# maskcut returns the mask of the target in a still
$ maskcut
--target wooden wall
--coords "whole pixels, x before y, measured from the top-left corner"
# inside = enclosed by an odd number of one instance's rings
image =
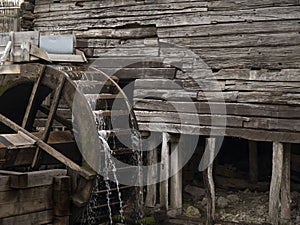
[[[19,20],[20,18],[19,8],[21,1],[19,0],[12,1],[12,0],[3,1],[4,0],[0,1],[0,31],[3,32],[17,31],[20,30],[20,22]]]
[[[7,225],[30,225],[34,224],[38,225],[43,224],[50,224],[57,225],[68,224],[70,211],[69,207],[70,183],[70,177],[66,176],[66,170],[52,170],[21,173],[1,170],[0,173],[0,195],[1,199],[0,208],[0,224]]]
[[[300,4],[298,0],[213,0],[209,1],[201,0],[150,0],[138,1],[134,0],[120,1],[116,0],[86,1],[63,0],[57,1],[41,0],[36,2],[34,28],[46,34],[56,34],[75,33],[78,40],[77,44],[90,58],[92,62],[97,58],[97,66],[110,74],[115,72],[114,68],[120,69],[122,63],[128,66],[117,73],[121,79],[137,79],[135,88],[136,110],[141,129],[171,132],[178,132],[208,135],[212,129],[216,135],[219,131],[219,126],[211,127],[208,100],[217,106],[219,101],[219,95],[209,81],[217,78],[227,104],[227,126],[226,135],[256,140],[292,142],[299,142],[300,138],[299,128],[300,72]],[[194,61],[195,57],[188,51],[166,47],[161,42],[177,44],[190,50],[205,62],[195,67]],[[188,118],[190,113],[199,118],[200,124],[188,120],[182,127],[178,120],[178,108],[183,117]],[[167,83],[171,79],[180,84],[183,90],[177,90]],[[144,57],[151,61],[160,61],[164,64],[150,63],[135,64]],[[196,112],[191,112],[191,103],[184,100],[183,95],[195,102]],[[169,100],[171,104],[179,106],[175,110],[164,100]],[[200,88],[195,82],[207,81]],[[150,121],[150,118],[161,118],[161,121]],[[210,85],[208,90],[205,90],[206,84]],[[139,67],[134,69],[129,67]]]

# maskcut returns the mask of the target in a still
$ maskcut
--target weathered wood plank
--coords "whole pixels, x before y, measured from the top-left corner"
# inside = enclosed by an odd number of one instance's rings
[[[46,185],[51,185],[53,182],[53,177],[66,175],[67,171],[62,169],[54,169],[56,170],[37,171],[31,172],[21,173],[17,175],[11,175],[10,182],[10,187],[13,188],[28,188],[41,186]]]
[[[211,10],[238,10],[244,9],[261,8],[269,7],[286,6],[296,6],[300,3],[296,0],[283,0],[285,1],[277,0],[269,0],[262,2],[258,0],[251,1],[249,0],[240,0],[242,1],[231,0],[224,2],[225,1],[213,0],[215,1],[210,1],[208,5],[210,11]]]
[[[148,142],[148,146],[147,147],[148,151],[147,157],[148,165],[151,166],[149,170],[148,169],[147,179],[148,183],[147,188],[147,192],[145,202],[145,206],[148,207],[155,207],[155,206],[157,202],[157,185],[158,173],[156,164],[157,164],[158,151],[157,146],[156,139],[153,140]]]
[[[158,122],[171,123],[180,124],[178,123],[194,125],[196,124],[209,126],[211,125],[213,126],[240,127],[256,129],[261,129],[287,132],[290,131],[295,131],[300,132],[300,121],[297,119],[280,119],[276,118],[272,119],[271,118],[238,116],[234,116],[228,115],[225,116],[219,115],[183,113],[174,112],[144,111],[135,111],[135,113],[139,122],[146,122],[153,123]]]
[[[160,177],[161,182],[160,183],[160,207],[165,210],[168,210],[169,206],[169,186],[168,182],[169,176],[169,162],[170,164],[169,157],[169,134],[165,132],[163,132],[162,135],[162,139],[161,158]]]
[[[189,100],[198,98],[197,97],[197,93],[195,92],[189,92],[182,90],[153,90],[135,89],[134,92],[134,97],[137,98],[147,98],[171,100],[180,100],[184,99]]]
[[[299,82],[300,80],[300,70],[298,69],[292,69],[272,70],[268,70],[264,69],[260,70],[242,69],[223,69],[213,74],[212,73],[212,77],[219,80],[245,80],[254,82],[252,81],[279,82]],[[209,79],[209,76],[206,77]]]
[[[225,129],[218,127],[201,126],[191,125],[177,124],[157,123],[153,123],[149,124],[149,123],[140,122],[139,127],[141,131],[166,132],[175,133],[179,133],[195,135],[213,135],[218,136],[223,135],[231,137],[237,137],[255,141],[277,141],[291,143],[299,143],[300,134],[295,132],[287,132],[271,131],[267,132],[264,130],[253,129],[239,128],[234,128],[228,127]]]
[[[141,99],[135,98],[134,103],[134,109],[138,111],[155,111],[172,112],[176,112],[206,114],[211,114],[211,109],[215,109],[214,112],[218,112],[219,115],[223,115],[225,114],[230,115],[249,116],[253,116],[275,118],[300,118],[299,113],[300,108],[292,106],[284,105],[278,105],[258,104],[236,103],[222,103],[212,102],[208,103],[202,102],[186,102],[166,101],[151,99]],[[222,110],[225,108],[227,110]]]
[[[118,16],[125,17],[129,15],[134,15],[142,17],[146,16],[150,17],[162,15],[169,15],[173,13],[180,13],[203,12],[207,12],[207,7],[203,6],[207,3],[199,2],[187,2],[183,3],[179,3],[170,5],[171,4],[157,4],[137,5],[128,7],[124,7],[99,9],[91,7],[92,8],[86,8],[86,10],[78,10],[74,9],[72,14],[65,14],[64,12],[71,9],[69,8],[63,11],[59,7],[59,11],[50,9],[53,12],[46,12],[42,14],[39,14],[38,21],[41,22],[51,21],[58,20],[74,20],[79,19],[84,20],[88,18],[114,18]],[[53,3],[50,7],[54,5]]]
[[[170,143],[171,147],[171,152],[172,158],[171,156],[170,166],[171,174],[175,174],[171,177],[170,182],[170,208],[176,211],[176,215],[181,215],[182,211],[183,202],[182,189],[182,169],[181,171],[182,163],[182,158],[181,154],[183,151],[179,148],[183,147],[171,137]]]
[[[9,176],[5,175],[0,175],[0,192],[3,191],[11,190],[10,189],[10,184],[9,180],[10,182]]]
[[[109,75],[112,75],[117,77],[120,79],[137,79],[150,78],[154,78],[159,79],[157,78],[168,79],[174,79],[176,70],[175,68],[122,68],[118,70],[118,69],[107,68],[103,68],[100,70]]]
[[[233,91],[220,93],[214,92],[198,92],[198,94],[197,99],[201,101],[208,101],[217,102],[226,101],[230,102],[251,103],[273,104],[277,105],[279,104],[298,105],[300,102],[300,94],[298,93],[285,93],[278,90],[279,91],[269,92],[257,92],[255,91],[251,92],[251,91],[247,92]],[[137,97],[141,97],[143,95],[138,92],[141,95],[137,95]],[[148,95],[151,96],[152,98],[152,95]]]
[[[289,93],[299,93],[300,91],[300,82],[277,82],[267,81],[263,82],[251,81],[244,81],[230,80],[226,80],[225,85],[224,91],[253,91],[260,92],[258,91],[264,92],[268,92],[266,91],[272,92],[275,90],[280,90],[280,92]]]
[[[52,186],[43,186],[39,187],[27,189],[17,190],[8,191],[4,192],[0,192],[1,199],[0,208],[0,218],[4,218],[19,215],[35,212],[43,211],[49,209],[53,208],[52,199]]]
[[[269,213],[270,221],[271,221],[273,225],[278,225],[279,223],[279,218],[280,198],[280,190],[282,181],[283,161],[283,157],[284,153],[283,144],[278,142],[274,142],[273,145],[273,149],[272,170],[272,176],[270,189],[269,196]]]
[[[38,224],[47,224],[53,221],[53,211],[51,210],[45,210],[47,211],[35,212],[29,214],[21,215],[5,218],[0,219],[0,224],[3,225],[14,225],[18,224],[19,225]]]
[[[144,111],[135,111],[136,117],[139,122],[148,122],[152,123],[159,122],[181,124],[179,123],[193,125],[198,124],[205,125],[224,126],[239,127],[243,127],[243,123],[252,119],[247,117],[231,116],[214,115],[206,114],[202,114],[182,113],[174,112]]]
[[[283,46],[298,45],[300,41],[299,38],[299,33],[295,31],[295,32],[278,33],[256,34],[238,34],[217,36],[199,37],[188,37],[160,38],[160,41],[164,42],[177,44],[191,48],[217,48],[224,47],[228,48],[241,47],[274,47]],[[215,27],[218,29],[218,26]]]
[[[139,24],[144,25],[155,24],[159,27],[186,26],[216,23],[221,22],[221,23],[228,22],[242,22],[247,21],[252,22],[265,20],[266,21],[282,20],[299,19],[297,12],[299,11],[299,6],[292,7],[277,7],[257,9],[254,13],[253,10],[244,10],[221,12],[188,12],[183,14],[179,13],[165,14],[166,15],[138,16]],[[86,30],[92,23],[94,28],[115,27],[125,26],[128,24],[133,23],[138,20],[136,16],[126,16],[115,15],[119,17],[109,18],[102,18],[100,22],[98,18],[92,19],[82,19],[80,24],[76,22],[76,20],[41,21],[37,20],[35,23],[36,28],[42,31],[45,30],[49,30],[49,27],[56,27],[60,30]],[[184,14],[185,19],[181,19]],[[89,16],[85,17],[89,18]]]
[[[297,32],[300,27],[299,20],[283,20],[281,21],[259,21],[253,22],[255,21],[249,22],[245,21],[234,23],[223,23],[203,25],[177,26],[179,27],[163,27],[157,29],[157,34],[159,38],[168,38],[183,37],[187,38],[192,37],[208,37],[228,35],[245,34],[263,34],[281,32]]]
[[[281,188],[281,218],[280,223],[284,225],[284,224],[288,225],[291,221],[291,201],[292,203],[291,196],[291,144],[284,144],[283,163],[282,179]]]
[[[215,194],[215,187],[213,177],[213,160],[215,156],[216,140],[216,138],[207,138],[206,141],[206,148],[209,152],[207,160],[208,160],[209,164],[207,169],[203,171],[203,177],[204,183],[206,190],[206,196],[208,201],[207,206],[207,212],[206,225],[212,225],[214,224],[215,216],[215,203],[216,199]]]
[[[53,180],[53,198],[54,210],[53,212],[55,217],[59,217],[68,216],[70,215],[70,206],[71,184],[71,180],[69,176],[55,176]]]
[[[73,2],[62,2],[58,4],[36,4],[35,13],[39,13],[43,12],[46,18],[53,16],[65,15],[68,19],[67,15],[54,13],[53,12],[72,10],[76,14],[81,11],[86,12],[86,10],[93,10],[92,14],[96,12],[99,13],[101,12],[105,15],[110,16],[114,16],[118,13],[127,15],[129,12],[133,12],[138,15],[147,15],[147,11],[153,10],[156,11],[156,14],[167,13],[171,11],[177,11],[186,10],[187,12],[194,11],[190,8],[197,9],[197,8],[204,9],[201,11],[207,11],[207,1],[195,1],[191,2],[187,1],[177,2],[176,4],[172,4],[172,2],[156,2],[156,4],[146,4],[138,3],[132,0],[130,0],[122,3],[118,1],[104,2],[98,3],[100,2],[91,1],[85,2],[79,5]]]
[[[113,47],[111,46],[121,45],[119,44],[125,41],[122,39],[132,39],[141,38],[156,37],[157,35],[157,28],[154,26],[140,26],[142,27],[132,28],[123,28],[111,29],[107,28],[99,29],[90,29],[86,31],[74,31],[74,33],[78,39],[77,42],[77,47],[99,47],[103,46],[104,48],[104,40],[105,42],[106,40],[105,47],[108,46],[106,45]],[[82,40],[81,42],[80,38],[98,38],[98,40],[88,39],[90,40]],[[106,39],[109,38],[114,38],[110,40]],[[105,40],[100,39],[105,38]]]
[[[224,48],[193,48],[193,51],[197,54],[212,68],[220,69],[227,68],[258,68],[277,69],[281,69],[300,68],[298,63],[300,55],[300,48],[297,46],[278,46],[276,47],[258,47]]]

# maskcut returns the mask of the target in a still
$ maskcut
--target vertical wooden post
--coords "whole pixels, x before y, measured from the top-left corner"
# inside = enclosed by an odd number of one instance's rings
[[[181,163],[182,165],[181,158],[181,152],[179,148],[179,144],[177,140],[171,139],[171,151],[172,155],[170,165],[171,163],[171,174],[175,174],[171,177],[170,187],[171,191],[170,200],[170,205],[172,209],[176,210],[176,215],[180,215],[182,212],[182,176]]]
[[[273,149],[272,170],[272,174],[270,190],[269,197],[269,212],[270,222],[274,225],[278,225],[279,221],[279,216],[278,218],[280,203],[280,191],[282,178],[283,160],[283,144],[278,142],[273,142]]]
[[[204,183],[206,189],[207,203],[207,220],[205,224],[210,225],[214,224],[215,214],[215,188],[213,178],[213,162],[215,149],[216,143],[216,138],[207,138],[206,141],[206,147],[209,151],[209,156],[207,160],[211,161],[212,162],[208,167],[203,173],[203,177]]]
[[[145,201],[145,206],[150,207],[155,207],[156,203],[156,197],[157,193],[156,184],[158,173],[156,165],[157,163],[157,148],[155,140],[154,140],[148,144],[148,153],[147,157],[148,165],[151,166],[149,170],[148,169],[147,180],[149,185],[147,187],[147,193]]]
[[[70,197],[69,197],[71,193],[71,181],[69,176],[59,176],[54,178],[53,191],[53,203],[54,225],[68,225],[69,223],[70,209]]]
[[[250,181],[253,183],[257,183],[258,179],[258,155],[257,142],[251,141],[248,142],[249,150],[249,173]]]
[[[284,146],[283,171],[282,175],[281,192],[281,224],[285,225],[290,223],[291,217],[291,202],[290,183],[290,171],[291,151],[291,144],[285,144]]]
[[[160,205],[162,209],[167,210],[168,210],[168,187],[169,167],[169,142],[168,144],[169,138],[169,134],[165,132],[163,132],[162,135],[162,140],[161,159],[161,165],[160,172],[161,180],[163,180],[160,184]]]

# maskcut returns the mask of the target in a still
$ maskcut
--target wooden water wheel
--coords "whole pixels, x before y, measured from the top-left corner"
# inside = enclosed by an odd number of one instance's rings
[[[112,154],[123,159],[129,154],[133,154],[133,149],[119,142],[116,136],[125,135],[130,140],[131,134],[137,130],[137,126],[134,115],[127,101],[126,97],[117,84],[117,80],[109,77],[95,69],[88,69],[81,66],[51,66],[39,64],[14,64],[7,67],[2,67],[0,83],[0,148],[5,149],[0,156],[0,168],[18,171],[27,170],[38,170],[54,166],[67,167],[73,179],[73,187],[72,200],[76,210],[81,209],[89,200],[92,195],[103,195],[106,191],[104,187],[93,192],[97,172],[81,154],[79,146],[75,139],[75,133],[79,132],[72,124],[72,113],[75,100],[77,105],[76,116],[73,115],[73,123],[76,118],[83,131],[81,130],[81,138],[89,142],[90,134],[96,130],[105,132]],[[111,185],[112,192],[131,188],[128,186],[116,187]],[[100,202],[92,207],[96,209],[104,208],[108,205]],[[128,127],[117,127],[118,119],[121,123],[128,122]],[[120,101],[120,108],[112,108],[113,101]],[[110,205],[119,205],[119,199],[114,199]],[[73,221],[77,220],[78,214],[73,213]],[[94,118],[88,121],[81,121],[81,118]],[[99,118],[105,122],[99,126]],[[44,104],[46,99],[48,103]]]

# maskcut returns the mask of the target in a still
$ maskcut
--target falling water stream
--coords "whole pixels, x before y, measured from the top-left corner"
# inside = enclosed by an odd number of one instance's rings
[[[104,161],[100,160],[99,171],[103,171],[101,178],[100,174],[97,178],[96,184],[92,193],[96,193],[103,190],[105,184],[106,194],[106,202],[108,211],[109,223],[112,225],[113,223],[113,210],[111,206],[112,204],[112,191],[115,190],[117,194],[119,205],[120,222],[124,224],[124,215],[123,204],[119,181],[117,175],[117,169],[112,156],[115,143],[115,136],[113,140],[112,147],[111,149],[108,140],[109,136],[108,135],[107,130],[110,125],[101,114],[94,114],[96,122],[98,132],[99,142],[102,147],[101,152],[101,157]],[[136,180],[137,183],[136,186],[141,188],[136,188],[138,191],[135,196],[136,196],[136,204],[134,208],[136,215],[137,213],[136,224],[143,216],[143,212],[142,208],[143,202],[143,191],[142,184],[143,180],[142,173],[142,165],[141,136],[139,132],[134,130],[131,135],[132,148],[133,154],[133,158],[137,167],[138,171],[138,176]],[[94,218],[99,216],[100,212],[96,210],[99,199],[95,194],[93,194],[84,214],[84,225],[95,225],[98,221]],[[96,109],[97,105],[97,100],[91,97],[86,96],[89,104],[92,109]],[[135,128],[135,122],[131,114],[130,119],[130,128]],[[113,190],[111,186],[111,181],[115,183]]]

